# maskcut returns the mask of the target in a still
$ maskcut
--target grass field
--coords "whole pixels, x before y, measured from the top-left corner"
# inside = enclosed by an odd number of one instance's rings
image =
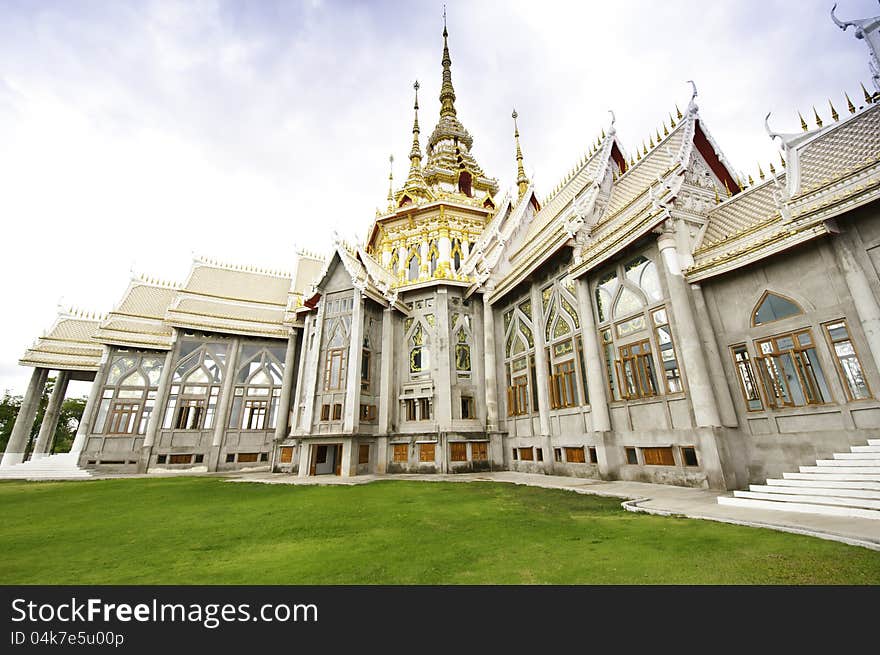
[[[170,478],[44,483],[1,482],[0,584],[318,584],[619,583],[677,583],[880,584],[880,553],[808,537],[702,521],[633,514],[622,510],[617,500],[497,483],[456,483],[389,481],[357,486],[310,487],[225,482],[215,478]]]

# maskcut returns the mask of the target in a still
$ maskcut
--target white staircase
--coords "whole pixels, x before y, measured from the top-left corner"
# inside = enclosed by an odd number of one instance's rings
[[[78,456],[67,453],[61,453],[48,456],[5,467],[0,467],[0,479],[29,479],[33,480],[48,479],[76,479],[93,477],[90,472],[78,467],[77,462]]]
[[[764,485],[749,485],[749,491],[733,491],[733,497],[720,496],[717,501],[723,505],[862,518],[880,519],[880,439],[869,439],[867,446],[853,446],[850,453],[835,453],[832,460],[818,460],[815,466],[801,466],[798,473],[783,473],[783,479],[768,479]]]

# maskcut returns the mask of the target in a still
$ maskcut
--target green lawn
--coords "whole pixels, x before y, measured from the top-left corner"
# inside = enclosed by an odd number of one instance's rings
[[[349,487],[307,487],[226,482],[216,478],[170,478],[44,483],[0,483],[3,518],[0,539],[0,583],[7,584],[414,584],[521,583],[681,583],[880,584],[880,553],[807,537],[703,521],[632,514],[621,509],[617,500],[497,483],[457,483],[389,481]]]

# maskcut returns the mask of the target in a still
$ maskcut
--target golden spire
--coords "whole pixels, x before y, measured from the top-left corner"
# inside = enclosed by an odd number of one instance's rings
[[[821,128],[823,126],[823,122],[818,114],[817,110],[816,110],[815,106],[813,106],[814,112],[814,118],[817,125],[817,126]]]
[[[653,149],[655,146],[654,142],[653,141],[653,136],[649,135],[649,148]]]
[[[681,120],[683,117],[682,113],[681,113],[679,108],[677,104],[675,105],[676,109],[676,113],[677,119]]]
[[[808,126],[801,113],[799,111],[798,114],[800,120],[800,124],[803,131],[806,132],[808,131]]]
[[[413,136],[413,141],[410,154],[411,166],[409,177],[412,178],[416,171],[421,171],[421,154],[419,138],[420,132],[418,121],[418,90],[420,86],[416,79],[413,86],[415,92],[414,111],[414,121],[412,130]]]
[[[439,98],[441,102],[441,117],[448,116],[456,117],[456,112],[454,102],[456,98],[451,79],[451,60],[447,41],[448,33],[446,25],[446,12],[444,7],[443,19],[444,21],[443,36],[444,42],[442,62],[443,71],[442,76],[442,84]]]
[[[749,186],[754,186],[754,181],[750,173],[748,176],[748,182]]]
[[[772,162],[772,160],[769,164],[769,170],[772,176],[776,177],[776,170]]]
[[[784,157],[782,153],[780,152],[779,154],[781,165],[783,169],[786,167],[786,162]]]
[[[669,114],[670,122],[671,129],[676,127],[676,123],[673,117],[671,111]]]
[[[765,174],[759,162],[758,164],[758,170],[759,178],[763,181],[765,178]]]
[[[521,198],[526,192],[529,182],[524,170],[523,161],[523,157],[520,145],[517,121],[518,115],[514,107],[511,117],[512,116],[514,122],[515,132],[514,134],[515,138],[516,151],[517,171],[518,175],[517,180],[517,184],[519,193],[518,197]]]
[[[660,135],[659,128],[656,129],[657,144],[659,144],[661,141],[662,140]]]
[[[389,187],[387,199],[390,207],[392,206],[393,202],[393,162],[394,158],[392,153],[389,157]]]
[[[851,114],[855,114],[856,110],[854,105],[848,95],[849,94],[845,92],[845,96],[847,101],[847,107],[849,111]]]
[[[830,99],[828,100],[831,113],[831,117],[836,123],[839,119],[839,115]]]
[[[669,132],[666,123],[665,119],[663,122],[664,131],[663,129],[663,131],[664,137],[669,135]]]
[[[872,100],[871,96],[865,88],[863,84],[860,82],[861,89],[862,89],[865,101],[867,104],[871,104]]]
[[[727,197],[730,198],[732,194],[730,188],[726,179],[724,181],[724,185]]]

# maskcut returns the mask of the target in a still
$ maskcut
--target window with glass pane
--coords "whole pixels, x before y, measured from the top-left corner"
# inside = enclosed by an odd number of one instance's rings
[[[135,351],[119,351],[112,356],[101,401],[93,428],[94,434],[103,432],[109,435],[145,434],[147,422],[155,404],[156,392],[164,361],[164,356],[160,357],[154,353]]]
[[[761,354],[756,360],[769,405],[773,407],[796,406],[827,403],[831,398],[823,372],[820,366],[810,330],[786,334],[757,342],[757,349]]]
[[[765,292],[754,312],[753,317],[753,325],[757,326],[774,321],[780,320],[792,316],[798,315],[803,313],[801,307],[791,300],[780,295],[770,292]]]
[[[343,362],[346,351],[343,349],[332,349],[327,352],[325,368],[325,381],[324,390],[339,390],[343,388],[344,384]]]
[[[656,396],[657,388],[650,343],[647,339],[636,343],[620,347],[620,360],[619,364],[621,381],[625,388],[625,393],[628,398],[633,399]]]
[[[220,342],[206,342],[195,340],[185,340],[182,344],[172,377],[172,384],[165,412],[163,429],[210,429],[213,425],[214,415],[224,374],[228,347],[228,343]]]
[[[667,392],[672,393],[683,391],[682,380],[673,343],[671,330],[665,308],[652,312],[652,319],[654,323],[657,342],[666,385]]]
[[[361,373],[361,387],[362,391],[368,391],[370,386],[371,372],[370,364],[371,362],[371,354],[369,350],[362,350]]]
[[[763,409],[763,405],[758,391],[757,384],[748,353],[745,344],[740,344],[732,347],[733,356],[741,391],[745,400],[748,411],[759,411]]]
[[[864,376],[863,370],[855,348],[850,338],[846,322],[842,320],[824,326],[827,335],[830,343],[840,376],[843,381],[848,395],[851,400],[858,400],[870,398],[870,390]]]

